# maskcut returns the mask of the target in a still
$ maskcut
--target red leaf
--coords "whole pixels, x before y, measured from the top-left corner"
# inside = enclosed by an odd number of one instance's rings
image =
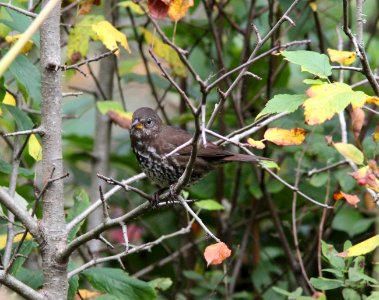
[[[204,257],[207,262],[207,265],[216,265],[220,264],[227,258],[231,255],[231,251],[227,246],[225,243],[221,242],[207,246],[204,252]]]
[[[148,0],[148,9],[149,13],[152,17],[157,19],[161,19],[165,18],[168,14],[169,6],[170,1],[164,0]]]

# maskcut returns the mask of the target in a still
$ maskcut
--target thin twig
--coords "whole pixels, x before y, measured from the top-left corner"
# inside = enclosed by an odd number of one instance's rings
[[[19,131],[10,133],[5,133],[2,135],[6,137],[13,136],[26,135],[37,134],[41,135],[45,134],[45,131],[40,127],[37,128],[28,130]]]

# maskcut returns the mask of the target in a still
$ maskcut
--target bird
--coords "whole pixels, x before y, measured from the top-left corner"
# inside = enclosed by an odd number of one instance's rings
[[[140,107],[133,113],[130,131],[131,147],[136,157],[140,167],[147,177],[159,186],[161,189],[154,194],[153,206],[158,204],[158,199],[160,192],[176,183],[184,172],[191,155],[192,149],[192,143],[170,155],[169,154],[192,138],[192,135],[185,130],[164,124],[156,111],[148,107]],[[271,160],[263,157],[234,153],[229,151],[211,142],[199,145],[191,176],[188,185],[195,183],[206,175],[218,166],[230,162],[241,162],[256,163],[262,160]]]

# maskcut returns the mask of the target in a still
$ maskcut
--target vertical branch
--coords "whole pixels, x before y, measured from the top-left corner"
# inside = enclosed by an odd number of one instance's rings
[[[17,182],[18,172],[20,161],[18,153],[20,148],[20,137],[16,136],[14,141],[13,148],[13,152],[12,171],[11,171],[9,187],[8,192],[11,197],[14,198],[16,189]],[[12,250],[13,240],[15,235],[13,225],[15,219],[14,214],[10,211],[8,211],[7,237],[6,245],[2,262],[4,267],[8,266],[10,259]]]
[[[98,188],[99,184],[105,191],[105,185],[104,181],[98,181],[97,175],[98,173],[108,175],[111,129],[111,123],[108,116],[104,115],[97,111],[96,112],[95,131],[93,155],[93,162],[91,176],[91,186],[90,197],[91,201],[96,201],[98,197]],[[99,73],[101,77],[101,81],[99,83],[100,87],[104,94],[104,100],[111,100],[113,95],[113,84],[115,69],[115,64],[112,57],[108,57],[101,60],[100,65]],[[102,211],[98,209],[88,217],[88,222],[89,228],[94,228],[102,221]],[[112,5],[113,1],[104,1],[104,14],[109,21],[111,20]],[[100,246],[100,242],[97,239],[90,242],[90,248],[91,252],[97,252]]]
[[[41,27],[41,72],[42,116],[41,125],[45,133],[42,137],[42,174],[44,182],[49,182],[51,171],[55,168],[55,173],[59,178],[63,173],[62,150],[62,107],[61,74],[59,66],[61,61],[60,36],[60,13],[61,1],[59,1]],[[41,247],[42,265],[44,276],[44,293],[48,299],[64,299],[67,294],[68,285],[67,280],[67,261],[56,261],[56,253],[66,246],[66,236],[64,210],[63,180],[56,180],[50,184],[43,194],[43,218],[40,226],[44,240]],[[44,0],[42,5],[47,5],[50,1]]]
[[[363,12],[363,0],[356,0],[356,23],[357,39],[358,45],[362,46],[362,47],[364,46],[363,39],[363,29],[364,25]]]

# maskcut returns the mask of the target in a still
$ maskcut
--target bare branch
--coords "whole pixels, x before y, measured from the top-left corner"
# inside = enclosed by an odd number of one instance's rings
[[[36,220],[33,219],[23,208],[19,207],[13,198],[9,196],[9,195],[4,188],[0,188],[0,199],[1,203],[7,207],[24,225],[31,234],[38,240],[40,240],[40,234],[38,226]]]
[[[29,17],[36,18],[37,16],[38,15],[34,13],[23,9],[12,5],[8,3],[1,3],[0,1],[0,7],[2,6],[13,10],[25,15]]]
[[[67,232],[70,232],[74,227],[80,223],[90,214],[99,207],[102,203],[101,199],[99,199],[95,202],[88,208],[83,212],[73,219],[66,227]],[[126,185],[127,185],[139,180],[140,180],[146,177],[145,173],[141,173],[121,182]],[[115,186],[115,187],[111,189],[111,190],[104,194],[104,199],[107,200],[114,194],[122,188],[121,186]]]
[[[191,228],[193,222],[189,222],[188,226],[170,234],[160,236],[159,238],[154,241],[143,244],[139,246],[136,246],[130,249],[126,249],[126,250],[118,254],[111,256],[99,258],[96,258],[84,264],[78,268],[72,271],[68,275],[68,279],[77,274],[97,264],[115,260],[120,261],[124,257],[131,254],[143,251],[146,251],[157,245],[162,243],[164,240],[172,238],[177,236],[186,234],[190,232]]]
[[[35,300],[42,300],[46,299],[44,296],[30,287],[9,274],[7,274],[3,271],[0,271],[0,282],[21,295],[26,299]]]
[[[4,133],[3,136],[6,137],[12,136],[25,135],[37,134],[41,135],[45,134],[45,132],[42,127],[38,127],[38,128],[27,130],[14,132],[12,133]]]

